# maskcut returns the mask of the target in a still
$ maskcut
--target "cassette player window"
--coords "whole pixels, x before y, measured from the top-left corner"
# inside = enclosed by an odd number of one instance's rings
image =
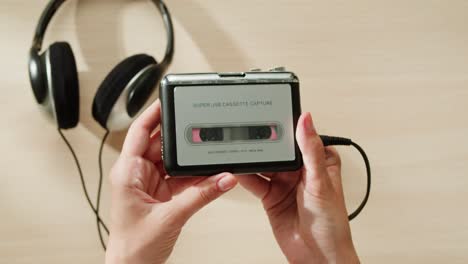
[[[178,86],[174,89],[175,123],[177,146],[177,161],[180,166],[222,164],[285,161],[295,161],[293,113],[291,86],[287,84],[249,84],[247,85],[216,85]]]

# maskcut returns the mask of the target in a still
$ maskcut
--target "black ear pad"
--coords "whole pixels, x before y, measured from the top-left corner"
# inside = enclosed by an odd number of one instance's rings
[[[157,63],[153,57],[143,54],[135,55],[126,59],[120,63],[109,73],[100,86],[97,91],[94,99],[92,112],[95,119],[103,128],[107,128],[106,123],[109,116],[114,105],[125,88],[132,79],[142,70],[148,66]]]
[[[79,84],[75,59],[71,48],[69,44],[64,42],[58,42],[53,44],[49,47],[48,62],[50,65],[50,82],[53,94],[54,106],[59,128],[66,129],[72,128],[76,126],[79,120]]]

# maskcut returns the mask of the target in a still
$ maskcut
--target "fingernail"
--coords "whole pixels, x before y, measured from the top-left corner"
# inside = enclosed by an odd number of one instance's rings
[[[227,191],[231,189],[237,184],[237,179],[231,174],[229,174],[225,176],[218,180],[217,185],[218,189],[223,192]]]
[[[316,130],[313,124],[312,118],[310,112],[307,112],[305,117],[304,124],[306,131],[306,132],[311,133],[316,133]]]

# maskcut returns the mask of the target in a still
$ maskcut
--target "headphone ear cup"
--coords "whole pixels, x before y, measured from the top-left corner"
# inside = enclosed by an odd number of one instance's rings
[[[156,64],[156,60],[151,56],[143,54],[140,54],[129,57],[120,63],[109,73],[100,86],[97,91],[94,99],[92,112],[95,119],[103,128],[108,129],[107,122],[113,108],[119,98],[132,79],[145,68],[153,64]]]
[[[49,75],[51,87],[53,104],[54,109],[59,128],[64,129],[74,128],[78,124],[79,118],[79,84],[76,63],[72,50],[69,44],[65,42],[58,42],[53,44],[49,47],[48,54],[45,62],[50,64],[48,68],[50,71]]]
[[[31,86],[37,103],[42,104],[46,101],[46,99],[48,92],[47,90],[46,73],[44,62],[44,55],[39,55],[37,51],[31,50],[29,56],[29,77]]]

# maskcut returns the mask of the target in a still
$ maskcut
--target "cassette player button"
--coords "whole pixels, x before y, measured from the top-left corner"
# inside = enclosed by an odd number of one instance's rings
[[[269,70],[271,72],[285,72],[286,70],[287,69],[283,66],[279,66],[275,67]]]
[[[218,74],[221,78],[225,78],[240,77],[245,77],[245,73],[243,72],[226,72],[224,73],[218,73]]]

